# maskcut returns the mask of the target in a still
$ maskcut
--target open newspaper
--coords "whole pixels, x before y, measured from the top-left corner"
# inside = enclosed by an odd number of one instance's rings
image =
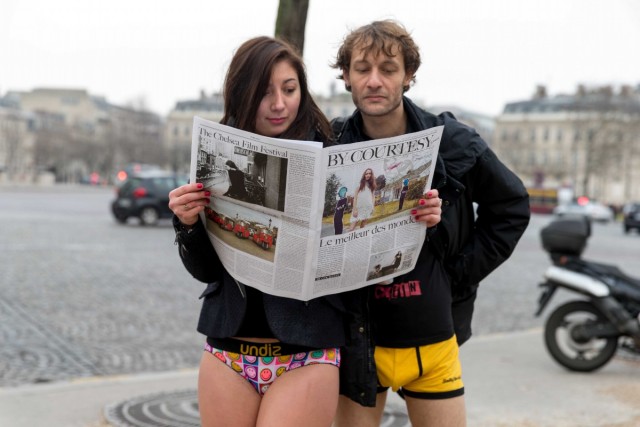
[[[413,220],[410,211],[418,207],[419,198],[430,188],[443,126],[397,137],[323,148],[321,143],[310,141],[294,141],[265,137],[195,117],[192,140],[190,182],[199,182],[212,193],[211,202],[201,215],[211,241],[223,265],[235,279],[266,293],[305,301],[329,294],[338,293],[389,280],[414,268],[425,238],[426,226]]]

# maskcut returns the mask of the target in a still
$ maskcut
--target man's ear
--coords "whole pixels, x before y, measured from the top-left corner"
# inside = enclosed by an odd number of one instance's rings
[[[404,87],[406,92],[410,86],[412,81],[413,81],[415,74],[414,72],[406,73],[405,77],[403,81],[403,89]]]
[[[349,75],[348,70],[343,70],[342,72],[342,76],[344,81],[347,86],[351,86],[349,78]]]

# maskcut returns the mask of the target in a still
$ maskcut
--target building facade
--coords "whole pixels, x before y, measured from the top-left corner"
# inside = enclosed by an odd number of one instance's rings
[[[167,156],[163,153],[162,136],[162,121],[157,114],[132,108],[116,106],[107,102],[105,98],[92,95],[82,89],[39,88],[26,92],[13,91],[0,98],[0,171],[2,180],[12,182],[39,182],[43,175],[53,175],[53,181],[72,183],[85,181],[90,176],[99,176],[101,183],[108,183],[114,171],[130,162],[138,161],[142,158],[155,163],[164,162]]]
[[[496,119],[493,148],[501,159],[519,175],[528,188],[556,188],[571,189],[575,196],[585,196],[610,205],[620,205],[632,200],[640,200],[640,86],[635,89],[625,85],[616,91],[610,86],[591,88],[579,86],[574,94],[548,97],[544,87],[539,87],[533,99],[506,104],[502,114]]]
[[[209,96],[202,90],[198,99],[178,101],[175,106],[169,113],[166,119],[163,131],[164,135],[165,149],[168,154],[168,160],[165,166],[171,170],[181,173],[188,173],[190,169],[193,122],[194,117],[198,116],[208,120],[218,122],[222,119],[224,111],[224,102],[221,93],[214,93]]]

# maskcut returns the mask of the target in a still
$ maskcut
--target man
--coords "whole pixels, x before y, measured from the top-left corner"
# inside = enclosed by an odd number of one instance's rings
[[[394,21],[377,21],[348,33],[338,52],[334,68],[338,68],[357,109],[349,119],[335,119],[333,125],[340,143],[349,143],[396,136],[442,125],[444,129],[433,183],[443,201],[442,222],[428,232],[428,242],[424,245],[414,271],[396,278],[390,286],[412,290],[402,293],[385,291],[378,285],[352,294],[351,309],[354,319],[349,344],[344,348],[341,371],[341,396],[335,423],[337,427],[378,426],[382,416],[388,387],[399,391],[405,398],[411,423],[415,426],[457,427],[466,425],[464,394],[456,337],[461,342],[469,338],[471,318],[477,283],[509,257],[527,225],[530,217],[527,193],[521,181],[502,164],[474,130],[460,123],[449,112],[436,116],[419,108],[403,95],[409,89],[421,62],[418,49],[408,32]],[[361,349],[372,339],[375,344],[375,368],[369,352]],[[373,402],[370,395],[377,377],[378,393]],[[478,203],[476,220],[472,202]]]

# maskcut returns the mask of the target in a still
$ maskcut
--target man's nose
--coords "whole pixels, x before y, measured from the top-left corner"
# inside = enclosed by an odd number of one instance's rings
[[[377,88],[381,86],[381,78],[380,73],[377,69],[373,69],[375,70],[372,70],[367,81],[367,86],[373,88]]]

